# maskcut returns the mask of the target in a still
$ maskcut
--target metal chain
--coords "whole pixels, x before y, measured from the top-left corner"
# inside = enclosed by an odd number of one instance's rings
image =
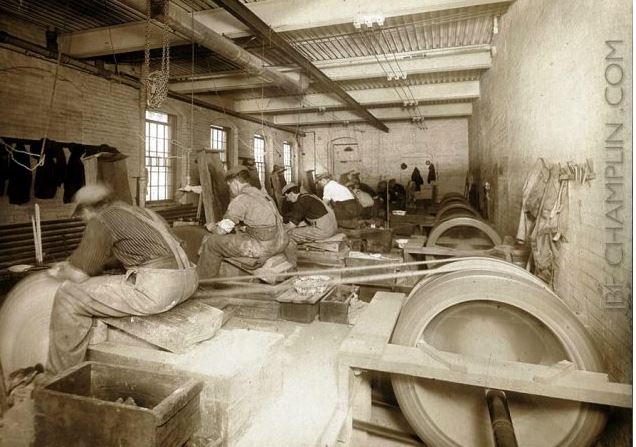
[[[162,35],[162,57],[160,70],[156,71],[150,72],[150,37],[151,15],[151,0],[146,0],[147,12],[147,17],[145,35],[145,43],[144,62],[147,74],[145,81],[147,93],[147,105],[151,108],[159,108],[163,103],[167,97],[168,93],[169,75],[170,53],[169,37],[170,31],[169,27],[163,23],[160,24]],[[164,0],[165,6],[168,0]]]

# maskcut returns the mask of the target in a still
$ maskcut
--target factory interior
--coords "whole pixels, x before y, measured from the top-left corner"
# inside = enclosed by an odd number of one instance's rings
[[[524,447],[626,447],[632,445],[632,7],[626,0],[367,0],[0,0],[0,184],[0,446],[331,447]]]

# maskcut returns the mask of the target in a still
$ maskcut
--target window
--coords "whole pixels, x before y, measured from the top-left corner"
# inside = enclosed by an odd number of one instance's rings
[[[265,185],[265,141],[263,137],[255,133],[254,138],[254,157],[255,163],[258,173],[261,185]]]
[[[285,168],[285,172],[284,174],[286,182],[288,183],[292,181],[293,163],[293,153],[291,144],[286,141],[283,144],[283,163]]]
[[[227,169],[227,137],[228,133],[226,129],[222,127],[214,125],[210,125],[210,145],[211,149],[219,153],[220,159],[223,164],[224,168]]]
[[[148,176],[147,180],[146,201],[155,201],[172,199],[173,191],[174,167],[174,160],[172,152],[171,136],[172,132],[169,116],[163,113],[146,111],[145,134],[145,164]]]

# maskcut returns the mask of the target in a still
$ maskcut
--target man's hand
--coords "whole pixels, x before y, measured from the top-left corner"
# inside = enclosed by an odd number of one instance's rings
[[[80,269],[74,266],[67,261],[63,261],[56,264],[46,272],[51,276],[57,279],[62,280],[70,280],[74,282],[80,283],[86,281],[90,276]]]
[[[206,225],[206,229],[211,232],[222,235],[230,233],[234,228],[235,224],[232,220],[228,219],[224,219],[216,223],[211,223]]]

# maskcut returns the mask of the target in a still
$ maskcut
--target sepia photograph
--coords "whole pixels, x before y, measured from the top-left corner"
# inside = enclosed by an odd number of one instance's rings
[[[625,0],[0,0],[0,215],[0,447],[632,447],[633,430],[633,2]]]

